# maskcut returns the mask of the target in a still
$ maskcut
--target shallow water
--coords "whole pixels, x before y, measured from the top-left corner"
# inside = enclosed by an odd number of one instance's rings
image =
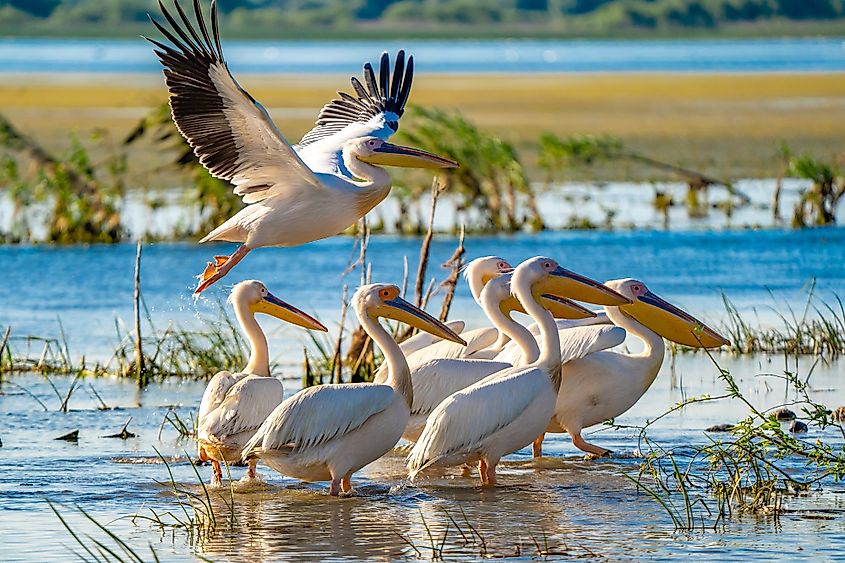
[[[845,228],[800,230],[738,230],[714,232],[641,230],[608,232],[590,231],[545,232],[538,235],[472,236],[466,239],[467,258],[499,253],[514,264],[531,255],[544,254],[558,258],[566,267],[599,280],[636,277],[646,282],[652,290],[716,326],[724,320],[725,311],[720,292],[724,292],[750,321],[769,326],[780,322],[772,306],[785,313],[789,305],[800,315],[810,280],[817,279],[816,292],[822,300],[845,287]],[[29,335],[59,337],[63,326],[72,357],[86,356],[89,361],[107,361],[117,343],[115,319],[131,322],[135,246],[128,244],[85,247],[0,246],[0,259],[4,272],[0,279],[0,326],[12,325],[13,344],[22,352],[24,344],[17,338]],[[341,277],[351,258],[358,256],[351,237],[338,237],[295,248],[257,249],[197,302],[192,299],[193,278],[212,255],[230,253],[234,245],[198,245],[191,243],[148,244],[143,250],[141,288],[156,330],[163,331],[171,321],[191,325],[214,321],[231,285],[243,279],[262,279],[275,294],[333,326],[338,321],[343,284],[353,289],[360,283],[360,272]],[[390,236],[372,237],[369,249],[373,281],[402,284],[403,260],[407,256],[413,277],[419,252],[419,239]],[[270,335],[270,352],[285,364],[299,363],[306,334],[300,329],[263,318],[262,323]],[[437,267],[450,257],[457,243],[453,237],[437,237],[432,246],[429,275],[442,279],[446,272]],[[472,301],[465,284],[460,283],[450,318],[466,318],[471,324],[481,322],[481,313]],[[40,354],[40,346],[31,353]]]
[[[587,462],[563,435],[547,436],[544,459],[533,464],[528,449],[507,457],[501,469],[501,486],[482,490],[473,479],[452,475],[426,478],[413,485],[405,484],[401,451],[391,454],[365,468],[354,477],[355,493],[351,498],[330,499],[323,484],[303,484],[262,467],[266,488],[235,488],[236,524],[226,524],[228,489],[211,493],[221,522],[210,536],[192,546],[181,532],[164,531],[141,520],[134,525],[124,516],[179,509],[161,481],[168,481],[166,469],[156,458],[155,447],[170,461],[176,481],[188,490],[203,493],[183,452],[195,453],[194,445],[167,426],[157,438],[161,419],[172,404],[184,418],[196,410],[204,385],[191,382],[156,384],[140,392],[129,382],[104,378],[89,381],[113,410],[102,411],[86,386],[72,394],[69,413],[56,412],[59,401],[46,381],[38,376],[12,376],[0,386],[0,540],[5,561],[43,561],[67,556],[73,541],[49,509],[44,499],[60,504],[63,515],[80,531],[102,536],[72,508],[78,504],[149,559],[149,544],[163,560],[188,560],[194,553],[216,560],[351,560],[430,559],[428,528],[448,559],[476,560],[481,552],[480,539],[467,545],[452,523],[443,541],[450,514],[466,535],[472,535],[460,511],[484,539],[489,555],[523,560],[537,555],[535,540],[558,558],[652,560],[685,559],[695,554],[714,560],[767,560],[781,556],[786,545],[791,559],[832,559],[845,548],[845,491],[840,484],[825,483],[822,491],[786,500],[786,513],[778,518],[738,516],[716,530],[674,533],[669,516],[648,496],[638,493],[623,474],[636,472],[638,462],[636,431],[601,429],[586,438],[615,451],[613,457]],[[685,397],[723,391],[714,367],[703,356],[678,356],[673,371],[669,360],[645,398],[616,422],[631,425],[641,424]],[[648,434],[666,448],[706,442],[703,429],[715,423],[736,421],[746,413],[738,403],[723,402],[693,405],[658,422]],[[743,391],[761,408],[792,400],[781,380],[756,374],[783,371],[783,359],[765,357],[734,359],[723,356],[718,360],[735,374]],[[812,398],[831,406],[845,403],[845,362],[816,368],[810,381]],[[124,441],[102,437],[117,432],[130,416],[129,430],[138,436]],[[842,442],[832,431],[812,432],[804,438]],[[53,440],[72,429],[80,429],[78,444]],[[788,471],[801,472],[801,460],[785,460]],[[62,394],[70,383],[67,377],[52,378]],[[38,396],[50,410],[46,413],[19,385]],[[198,468],[207,480],[211,468]],[[287,380],[289,394],[298,383]],[[230,469],[237,479],[243,468]],[[805,374],[808,362],[798,367]]]

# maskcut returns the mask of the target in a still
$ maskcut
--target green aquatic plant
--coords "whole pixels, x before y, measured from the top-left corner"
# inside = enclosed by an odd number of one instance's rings
[[[3,164],[0,168],[0,185],[7,188],[13,204],[12,231],[2,236],[7,241],[30,241],[35,230],[26,214],[33,204],[42,205],[48,210],[44,222],[44,242],[62,244],[93,243],[112,243],[121,241],[126,233],[121,221],[120,209],[125,193],[126,155],[109,149],[104,161],[94,163],[88,148],[75,136],[71,136],[70,150],[59,156],[51,154],[31,138],[18,130],[8,119],[0,114],[0,148],[4,149]],[[90,139],[102,146],[111,144],[108,135],[98,131]]]
[[[782,303],[781,308],[786,310],[786,314],[780,312],[779,308],[771,308],[781,322],[779,327],[762,327],[746,319],[726,295],[722,295],[727,317],[720,328],[727,334],[731,343],[731,351],[738,354],[771,353],[785,353],[791,355],[810,355],[827,358],[835,358],[845,353],[845,305],[839,295],[834,294],[831,303],[821,299],[815,293],[815,280],[808,289],[805,304],[799,313],[787,302]]]
[[[762,410],[744,395],[732,374],[717,363],[714,357],[709,355],[727,392],[722,395],[689,398],[639,427],[640,450],[645,454],[637,477],[625,475],[651,497],[667,512],[676,528],[686,530],[716,526],[736,513],[745,513],[777,515],[783,512],[783,500],[830,480],[837,482],[845,478],[845,445],[831,443],[821,439],[813,441],[804,440],[784,429],[776,414],[778,407]],[[707,444],[666,448],[648,436],[648,428],[661,419],[693,404],[726,400],[737,401],[747,409],[747,417],[730,426],[725,438],[716,438],[709,434]],[[779,376],[788,386],[795,396],[788,406],[799,406],[807,427],[821,431],[833,427],[845,440],[845,430],[841,423],[830,419],[830,409],[810,398],[808,381],[811,374],[801,377],[798,373],[787,369]],[[803,462],[803,470],[797,471],[783,464],[789,460]]]
[[[629,161],[648,168],[670,173],[686,182],[688,186],[686,205],[690,217],[700,217],[707,214],[709,206],[707,198],[709,186],[722,186],[728,193],[728,199],[716,205],[730,216],[735,206],[749,204],[751,198],[734,187],[732,181],[716,178],[704,173],[648,156],[625,145],[620,138],[606,135],[572,135],[565,137],[560,137],[550,133],[546,133],[540,136],[539,144],[538,165],[545,174],[545,181],[547,188],[570,168],[590,166],[600,161]],[[671,201],[656,199],[655,204],[658,209],[671,205]]]
[[[448,157],[461,163],[461,167],[444,171],[441,177],[445,191],[456,198],[457,210],[462,217],[457,222],[466,224],[471,232],[512,232],[523,229],[541,230],[546,227],[537,207],[534,193],[515,147],[507,141],[483,131],[467,118],[459,113],[414,106],[409,110],[411,126],[400,130],[400,136],[413,145]],[[418,197],[423,195],[428,183],[428,176],[422,181],[414,181],[419,175],[409,174],[404,176],[406,183],[419,187],[412,192]],[[478,220],[471,220],[475,214],[479,215]]]
[[[811,181],[810,187],[801,190],[800,197],[793,210],[792,226],[798,228],[810,226],[823,226],[836,223],[836,212],[840,201],[845,195],[845,173],[836,162],[825,162],[807,153],[799,155],[792,155],[787,147],[783,150],[788,157],[788,172],[791,176]]]

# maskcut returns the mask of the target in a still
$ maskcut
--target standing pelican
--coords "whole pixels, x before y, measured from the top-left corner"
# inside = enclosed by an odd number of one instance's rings
[[[279,299],[270,293],[262,282],[255,280],[248,280],[235,285],[228,300],[233,306],[239,325],[249,341],[251,349],[248,364],[239,374],[221,370],[210,381],[203,395],[199,412],[197,437],[200,460],[211,461],[213,468],[212,485],[219,486],[222,482],[221,461],[232,462],[240,460],[243,446],[265,419],[284,399],[284,389],[281,381],[270,376],[268,345],[265,335],[255,318],[255,313],[264,313],[293,324],[313,330],[327,331],[326,327],[310,316]],[[248,467],[247,479],[256,479],[255,461],[251,460]]]
[[[641,353],[629,354],[604,350],[595,352],[564,366],[554,415],[545,432],[568,432],[575,446],[585,452],[599,456],[608,454],[609,450],[586,442],[581,435],[582,429],[622,415],[635,404],[655,380],[664,359],[665,347],[663,338],[691,347],[711,348],[731,344],[728,340],[690,315],[667,302],[650,291],[643,282],[631,278],[609,281],[604,284],[631,300],[630,304],[605,308],[607,315],[613,323],[642,340],[645,346]],[[534,457],[542,455],[543,434],[533,444]]]
[[[434,358],[410,368],[414,391],[414,401],[410,420],[403,435],[404,440],[416,441],[421,433],[431,412],[445,399],[454,393],[479,381],[492,374],[516,365],[525,365],[535,361],[540,353],[536,340],[528,330],[509,316],[514,311],[525,312],[521,304],[510,292],[511,274],[505,274],[486,283],[479,298],[482,308],[499,334],[505,335],[521,348],[520,363],[483,359],[455,357]],[[538,297],[542,305],[556,317],[577,317],[594,316],[590,311],[572,301],[546,294]],[[588,300],[593,299],[606,300],[606,294],[594,290],[599,282],[591,282],[595,285],[585,285],[579,296]],[[592,348],[588,344],[567,357],[575,358],[590,352]],[[599,331],[617,330],[624,335],[624,331],[613,326],[595,327]]]
[[[536,296],[547,293],[561,297],[577,297],[577,293],[584,290],[583,278],[562,268],[551,258],[535,257],[520,264],[513,273],[511,288],[525,309],[539,325],[542,339],[539,359],[525,367],[514,367],[500,371],[448,397],[430,414],[423,431],[408,458],[408,470],[412,479],[420,472],[431,466],[449,466],[478,461],[482,485],[496,484],[496,467],[501,457],[530,444],[547,425],[554,411],[555,400],[560,383],[561,356],[557,325],[551,313],[538,302]],[[598,284],[590,288],[592,292],[603,293],[606,300],[621,304],[629,301],[609,288]]]
[[[180,22],[159,2],[160,8],[170,28],[151,20],[171,45],[149,38],[163,67],[173,121],[200,161],[213,176],[233,183],[234,193],[250,204],[199,241],[225,241],[242,243],[231,256],[216,256],[201,275],[195,293],[200,293],[227,273],[253,249],[268,246],[297,246],[337,234],[368,213],[389,194],[392,178],[380,165],[423,168],[455,168],[458,163],[417,149],[394,145],[385,141],[396,131],[410,92],[413,75],[413,57],[409,57],[406,66],[404,51],[398,51],[391,80],[388,54],[381,56],[378,80],[370,63],[364,64],[364,86],[356,77],[351,79],[355,96],[341,92],[320,110],[315,127],[304,135],[296,147],[289,145],[264,108],[235,81],[224,58],[219,35],[216,2],[211,3],[211,34],[205,23],[198,0],[193,1],[195,24],[191,22],[177,0],[173,0]]]
[[[435,318],[401,298],[397,286],[385,284],[373,284],[360,287],[351,300],[362,327],[381,349],[389,366],[389,375],[386,384],[370,383],[322,385],[302,390],[278,405],[244,448],[244,459],[259,457],[269,466],[284,474],[308,481],[331,480],[330,495],[351,491],[351,475],[359,469],[385,454],[398,442],[407,423],[413,401],[413,391],[407,364],[400,348],[378,321],[378,317],[394,319],[455,342],[461,342],[460,337]]]

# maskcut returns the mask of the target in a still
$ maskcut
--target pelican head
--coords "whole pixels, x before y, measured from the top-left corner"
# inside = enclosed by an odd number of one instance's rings
[[[383,318],[399,321],[444,339],[458,343],[465,346],[466,342],[456,333],[444,324],[423,310],[415,306],[402,298],[398,287],[391,284],[371,284],[361,286],[352,297],[353,307],[361,318],[367,316],[372,319]]]
[[[511,275],[505,274],[487,283],[481,293],[480,301],[499,307],[503,314],[509,316],[513,312],[528,314],[517,298],[512,295],[510,287]],[[596,317],[595,313],[568,299],[550,294],[541,294],[538,300],[543,307],[550,311],[556,319],[580,319]]]
[[[465,277],[468,281],[477,280],[484,286],[491,280],[505,274],[513,272],[513,268],[507,261],[497,256],[485,256],[471,260],[465,267],[463,272]]]
[[[233,287],[227,301],[236,306],[245,306],[253,313],[264,313],[295,325],[308,329],[326,332],[327,328],[321,323],[306,313],[286,303],[269,292],[263,282],[256,280],[249,280],[238,283]]]
[[[643,282],[635,279],[628,278],[608,281],[607,285],[631,300],[631,304],[619,306],[620,311],[666,339],[691,347],[702,348],[712,348],[731,344],[728,340],[700,321],[651,292]]]
[[[367,136],[350,140],[343,144],[344,149],[359,160],[370,164],[388,166],[412,168],[457,168],[460,164],[452,160],[418,149],[392,144],[374,136]]]
[[[563,297],[603,305],[619,305],[630,304],[631,300],[601,283],[568,270],[562,267],[553,259],[546,257],[539,256],[525,260],[515,269],[512,282],[513,286],[525,284],[529,286],[537,299],[547,294],[557,297]]]

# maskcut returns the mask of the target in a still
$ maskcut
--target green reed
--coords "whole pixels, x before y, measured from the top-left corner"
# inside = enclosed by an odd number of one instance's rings
[[[787,301],[779,308],[787,312],[783,313],[776,309],[772,308],[782,324],[778,327],[761,327],[745,318],[727,296],[722,295],[727,317],[721,328],[732,342],[731,351],[739,354],[768,353],[785,353],[791,355],[810,355],[833,358],[845,353],[845,305],[839,295],[834,294],[832,303],[820,299],[815,292],[815,280],[808,290],[806,300],[799,313]]]
[[[778,515],[783,513],[783,498],[803,492],[828,480],[839,481],[845,478],[845,445],[835,445],[819,438],[814,441],[804,440],[783,428],[774,413],[779,407],[762,410],[743,394],[731,373],[720,366],[708,352],[726,389],[724,395],[689,398],[639,427],[640,449],[645,455],[637,476],[625,475],[661,506],[671,519],[675,528],[681,530],[713,528],[735,514]],[[722,439],[707,435],[709,442],[705,444],[666,449],[648,437],[647,429],[657,421],[692,404],[725,400],[737,401],[747,409],[746,417],[732,425],[730,432]],[[802,376],[787,369],[780,377],[795,396],[788,406],[800,407],[801,416],[810,428],[819,431],[834,427],[845,441],[845,429],[827,406],[813,400],[809,395],[808,375]],[[784,465],[786,460],[804,463],[804,471],[794,472]]]

